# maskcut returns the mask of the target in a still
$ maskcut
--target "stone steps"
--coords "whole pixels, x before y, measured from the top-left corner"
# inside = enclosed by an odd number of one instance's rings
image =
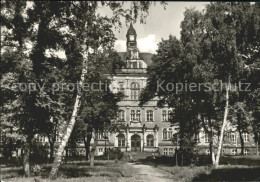
[[[125,152],[124,154],[125,156],[129,156],[129,154],[131,154],[133,159],[133,160],[146,159],[148,157],[152,156],[153,154],[153,152]],[[159,155],[156,153],[154,153],[154,155]]]

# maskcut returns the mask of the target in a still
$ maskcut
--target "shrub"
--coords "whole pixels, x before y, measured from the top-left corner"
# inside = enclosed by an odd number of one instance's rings
[[[33,166],[32,165],[31,171],[35,174],[33,175],[37,176],[41,175],[42,170],[43,170],[41,166],[37,164]]]
[[[121,150],[118,148],[114,148],[112,149],[108,149],[104,152],[103,156],[106,160],[107,159],[109,154],[109,159],[113,160],[118,159],[118,160],[122,159],[123,155],[123,151],[122,153]]]

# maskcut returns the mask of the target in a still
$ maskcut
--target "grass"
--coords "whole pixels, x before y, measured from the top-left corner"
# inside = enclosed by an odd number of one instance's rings
[[[194,168],[188,167],[180,167],[176,166],[172,167],[159,165],[156,167],[162,170],[166,171],[172,174],[173,179],[171,180],[180,182],[185,181],[192,181],[194,177],[195,177],[201,174],[206,174],[210,173],[211,169],[207,167],[202,166],[198,167],[192,167]]]
[[[200,156],[200,160],[199,165],[194,167],[186,166],[180,167],[176,166],[173,157],[159,157],[155,160],[150,158],[142,161],[142,162],[153,166],[172,174],[172,181],[260,181],[260,156],[227,156],[221,157],[220,167],[216,169],[207,164],[208,156]],[[65,181],[80,182],[89,181],[93,182],[122,181],[131,179],[136,173],[135,169],[130,165],[120,160],[117,164],[113,161],[95,161],[95,167],[89,167],[89,163],[84,161],[72,161],[67,164],[62,164],[60,168],[58,177],[54,182],[61,182]],[[35,181],[34,177],[28,178],[22,178],[22,167],[13,167],[11,168],[2,168],[2,176],[6,178],[4,182],[8,181],[13,182],[26,182]],[[48,164],[44,166],[45,172],[39,178],[41,182],[49,182],[48,177],[47,179],[51,166]]]
[[[35,181],[39,180],[39,182],[50,182],[54,181],[55,182],[116,182],[119,180],[115,177],[91,177],[85,178],[87,177],[71,178],[57,178],[56,180],[42,179],[37,178],[33,177],[25,178],[22,177],[18,178],[14,178],[3,181],[4,182],[37,182]]]
[[[225,165],[218,167],[220,168],[215,169],[211,167],[202,166],[194,167],[178,167],[160,166],[160,165],[156,167],[160,169],[161,169],[170,173],[171,173],[173,177],[172,180],[181,182],[184,181],[259,181],[260,179],[260,167],[250,166],[252,167],[246,166],[241,165],[239,166],[235,165],[225,166]]]
[[[219,168],[214,168],[206,163],[207,165],[202,166],[203,162],[207,160],[207,156],[201,156],[199,166],[192,167],[188,166],[181,167],[175,166],[174,167],[175,163],[169,163],[169,159],[168,161],[164,159],[159,162],[155,160],[153,164],[157,167],[172,174],[173,176],[173,181],[260,181],[260,156],[227,156],[221,157],[220,164]],[[165,160],[165,164],[161,163]],[[150,164],[152,164],[150,160]]]
[[[89,162],[75,162],[75,161],[70,163],[61,165],[58,173],[58,177],[57,181],[64,181],[70,179],[69,181],[82,181],[83,177],[86,181],[87,178],[90,181],[105,181],[113,181],[120,177],[131,177],[135,173],[135,169],[131,166],[123,161],[119,161],[116,163],[113,161],[96,161],[95,165],[97,165],[93,167],[89,167]],[[20,167],[18,168],[6,168],[2,170],[2,175],[3,179],[10,181],[18,182],[19,181],[23,182],[33,180],[34,182],[34,177],[30,178],[22,178],[22,168]],[[50,165],[43,166],[43,171],[40,177],[41,181],[48,181],[48,175],[50,171],[51,167]]]

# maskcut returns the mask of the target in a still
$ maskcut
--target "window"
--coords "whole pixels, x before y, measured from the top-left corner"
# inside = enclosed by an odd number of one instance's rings
[[[118,87],[119,92],[123,93],[124,94],[125,94],[124,87],[124,83],[123,82],[119,82],[119,89]]]
[[[153,121],[153,111],[152,110],[148,110],[146,111],[147,115],[147,121]]]
[[[154,147],[154,139],[153,135],[148,135],[147,138],[147,147]]]
[[[140,87],[139,83],[133,82],[131,85],[131,89],[130,87],[131,91],[131,100],[138,100],[139,98],[140,91]]]
[[[118,137],[118,147],[125,147],[125,135],[124,134],[120,134],[116,137]]]
[[[142,120],[140,118],[140,110],[136,110],[136,120],[138,121]]]
[[[86,150],[80,150],[80,156],[84,155],[85,151]]]
[[[174,138],[173,137],[173,133],[172,128],[168,128],[168,130],[165,128],[162,130],[163,140],[173,140]]]
[[[205,134],[204,139],[206,144],[207,143],[209,142],[209,138],[208,134]]]
[[[232,155],[236,155],[236,149],[232,149],[231,152]]]
[[[166,155],[168,155],[168,148],[164,148],[163,150],[163,154]]]
[[[167,129],[165,127],[163,130],[163,140],[167,140]]]
[[[105,131],[103,137],[103,138],[108,140],[109,139],[108,136],[109,136],[108,131]]]
[[[172,111],[170,110],[166,111],[168,110],[163,110],[162,113],[162,121],[166,122],[170,120],[171,120],[172,116]]]
[[[247,149],[244,150],[244,155],[248,155],[249,154],[249,150]]]
[[[173,148],[169,148],[169,155],[173,155]]]
[[[249,133],[244,133],[242,134],[243,136],[244,142],[248,142],[249,141],[248,134]]]
[[[103,152],[103,148],[99,148],[99,150],[98,148],[99,152]]]
[[[137,67],[137,62],[133,62],[133,68],[136,69]]]
[[[231,133],[230,136],[230,141],[232,142],[236,142],[236,134],[235,133]]]
[[[100,132],[98,134],[98,139],[103,139],[103,134],[104,133]]]
[[[171,120],[172,118],[172,111],[170,110],[168,110],[168,120]]]
[[[124,110],[120,110],[118,113],[118,117],[119,121],[123,121],[121,122],[125,121],[125,111]]]
[[[210,150],[208,148],[206,151],[207,156],[208,155],[210,155]]]
[[[131,121],[135,120],[135,110],[131,110]]]
[[[131,121],[140,121],[141,119],[141,117],[140,110],[131,110],[131,116],[130,114],[131,119],[130,117]]]
[[[83,143],[84,142],[84,138],[83,137],[79,137],[81,138],[78,138],[78,143]]]
[[[172,134],[173,136],[172,132],[173,134],[172,129],[173,128],[169,128],[168,135],[168,139],[172,139]]]
[[[40,142],[44,142],[45,141],[45,137],[41,135],[38,135],[37,137],[37,141]]]
[[[142,62],[140,60],[139,64],[139,68],[142,68],[143,66]]]
[[[162,112],[162,121],[167,121],[168,117],[167,119],[167,112],[168,111],[164,110]]]

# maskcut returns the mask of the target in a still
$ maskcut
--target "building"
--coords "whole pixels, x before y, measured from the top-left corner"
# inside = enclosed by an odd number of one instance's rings
[[[126,52],[119,52],[120,57],[126,62],[126,67],[117,71],[117,74],[111,78],[114,92],[123,92],[127,97],[119,103],[120,109],[116,122],[126,126],[126,130],[122,130],[121,133],[113,133],[107,134],[108,138],[106,146],[119,148],[123,151],[146,152],[158,152],[162,155],[173,155],[175,150],[178,146],[172,142],[173,135],[176,131],[175,130],[168,121],[171,111],[167,106],[164,108],[158,108],[157,103],[158,99],[156,98],[150,101],[142,107],[139,107],[139,98],[141,90],[146,86],[147,75],[146,70],[148,66],[152,64],[152,54],[148,53],[143,53],[139,51],[137,43],[137,34],[132,24],[131,24],[126,34]],[[224,138],[222,155],[235,155],[240,154],[241,148],[241,144],[238,132],[236,131],[226,133],[228,133]],[[197,145],[198,153],[204,155],[209,155],[209,139],[207,133],[206,135],[202,128],[198,137]],[[256,154],[256,146],[254,142],[252,134],[243,133],[244,143],[244,155],[252,154]],[[100,138],[98,146],[97,155],[103,154],[104,148],[104,139]],[[213,151],[216,155],[218,144],[218,137],[214,135],[213,144]]]
[[[172,137],[174,129],[168,121],[169,115],[171,111],[168,107],[162,108],[157,108],[157,99],[155,98],[142,107],[139,106],[139,98],[141,91],[146,85],[146,81],[148,77],[146,70],[148,66],[152,63],[151,59],[153,55],[150,53],[143,53],[139,51],[137,43],[137,34],[132,24],[131,24],[126,34],[126,52],[120,52],[118,53],[122,60],[126,62],[126,67],[119,70],[117,70],[117,74],[110,78],[113,92],[120,92],[124,93],[125,97],[119,104],[120,110],[118,114],[118,117],[115,123],[123,125],[127,128],[118,133],[107,133],[99,134],[99,139],[96,152],[96,155],[102,155],[106,148],[120,148],[121,151],[144,152],[159,152],[165,155],[173,155],[176,146],[173,146]],[[83,143],[79,142],[79,146],[78,155],[85,154],[84,145]]]
[[[156,98],[150,101],[142,107],[139,107],[139,98],[141,90],[146,86],[147,75],[146,70],[148,66],[152,64],[152,54],[148,53],[143,53],[139,51],[137,43],[137,34],[131,23],[126,35],[126,45],[127,49],[126,52],[119,52],[120,57],[126,62],[126,67],[118,70],[116,75],[112,79],[112,83],[115,92],[123,92],[126,96],[124,100],[119,103],[120,109],[119,116],[117,122],[125,125],[127,129],[121,133],[115,134],[114,139],[114,147],[118,147],[123,151],[149,151],[153,152],[158,151],[165,151],[165,153],[173,153],[175,147],[171,140],[174,129],[168,121],[170,109],[168,107],[162,108],[157,108],[157,100]]]
[[[166,106],[163,108],[158,108],[157,103],[158,99],[155,98],[147,103],[142,107],[139,106],[139,98],[141,90],[146,86],[147,76],[146,70],[148,66],[152,64],[152,54],[148,53],[143,53],[139,51],[137,43],[137,34],[131,23],[126,35],[126,52],[119,52],[120,57],[126,62],[126,67],[119,70],[117,70],[117,74],[111,78],[112,82],[112,87],[114,92],[121,92],[125,94],[125,99],[119,103],[120,109],[116,123],[125,125],[125,129],[118,133],[99,133],[99,139],[96,152],[96,155],[102,155],[106,148],[120,148],[121,151],[144,152],[158,152],[162,155],[173,155],[177,145],[172,142],[172,139],[175,129],[168,120],[170,116],[171,110]],[[222,153],[225,155],[236,155],[240,153],[241,149],[241,144],[238,132],[234,131],[229,133],[224,137],[223,149]],[[199,154],[209,154],[209,139],[202,128],[198,138],[198,150]],[[253,134],[243,133],[245,146],[244,155],[256,154],[256,144],[254,143]],[[85,156],[85,151],[83,139],[79,139],[76,151],[77,155],[81,156]],[[38,143],[47,143],[48,141],[46,137],[42,136],[36,136]],[[217,137],[214,137],[213,147],[216,155],[217,147]],[[0,137],[0,145],[2,142],[2,137]],[[60,139],[58,136],[57,140],[59,143]],[[0,146],[0,157],[2,148]],[[68,156],[72,154],[69,150]],[[17,153],[21,153],[20,149]]]

